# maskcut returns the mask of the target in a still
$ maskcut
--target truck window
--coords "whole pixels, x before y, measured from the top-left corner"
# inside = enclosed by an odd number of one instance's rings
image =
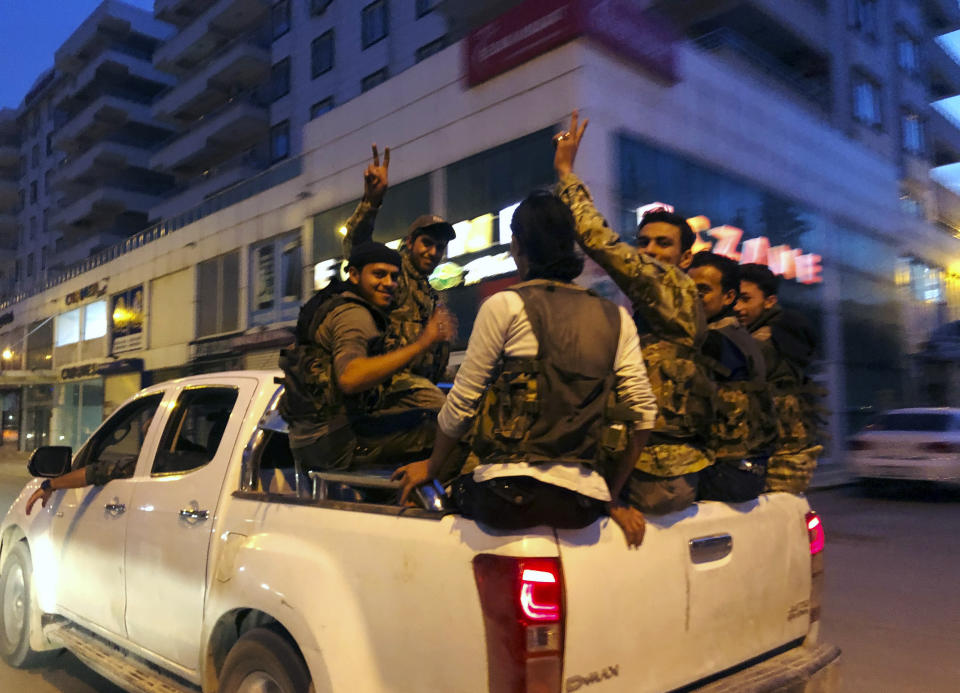
[[[236,387],[190,387],[180,394],[166,425],[151,472],[152,475],[179,474],[203,467],[214,458],[221,443],[226,426],[238,396]]]
[[[94,435],[78,455],[74,465],[74,469],[97,463],[134,462],[129,467],[129,473],[124,473],[126,477],[132,476],[136,459],[143,444],[147,431],[162,400],[164,394],[158,393],[142,397],[130,403],[112,415],[104,425]]]

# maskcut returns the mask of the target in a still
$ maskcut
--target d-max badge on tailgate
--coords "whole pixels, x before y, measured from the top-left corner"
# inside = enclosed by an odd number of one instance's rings
[[[587,675],[574,675],[567,678],[565,689],[566,693],[572,693],[586,686],[619,676],[619,665],[612,665],[598,672],[592,672]]]

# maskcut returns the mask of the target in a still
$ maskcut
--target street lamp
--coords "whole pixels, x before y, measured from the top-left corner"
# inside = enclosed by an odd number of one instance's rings
[[[10,347],[5,347],[1,355],[2,355],[2,360],[9,361],[13,359],[14,354]]]

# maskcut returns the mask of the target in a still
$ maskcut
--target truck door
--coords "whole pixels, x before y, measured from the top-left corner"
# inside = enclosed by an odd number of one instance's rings
[[[564,690],[584,690],[593,683],[603,682],[602,691],[663,691],[679,687],[690,664],[691,653],[685,647],[687,615],[686,548],[674,533],[676,528],[658,525],[656,518],[647,518],[646,534],[640,549],[629,550],[620,529],[608,519],[581,530],[557,530],[565,591]]]
[[[224,477],[237,444],[239,430],[257,386],[256,378],[230,378],[228,382],[186,386],[179,391],[169,415],[148,475],[134,489],[126,541],[126,625],[129,639],[157,654],[191,670],[197,667],[208,566],[207,554]]]
[[[142,456],[147,458],[157,431],[162,423],[156,415],[163,396],[162,392],[139,397],[116,412],[96,431],[74,460],[74,468],[98,465],[111,469],[119,476],[102,485],[58,491],[49,507],[52,513],[51,538],[54,550],[60,552],[59,564],[48,568],[58,570],[56,577],[58,607],[79,621],[121,636],[125,634],[124,617],[124,547],[134,481],[131,477]]]

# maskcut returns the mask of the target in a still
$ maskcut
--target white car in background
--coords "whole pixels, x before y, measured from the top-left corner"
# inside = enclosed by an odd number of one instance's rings
[[[881,414],[863,430],[849,440],[850,466],[855,475],[865,479],[910,480],[960,483],[960,408],[910,408],[892,410]]]

